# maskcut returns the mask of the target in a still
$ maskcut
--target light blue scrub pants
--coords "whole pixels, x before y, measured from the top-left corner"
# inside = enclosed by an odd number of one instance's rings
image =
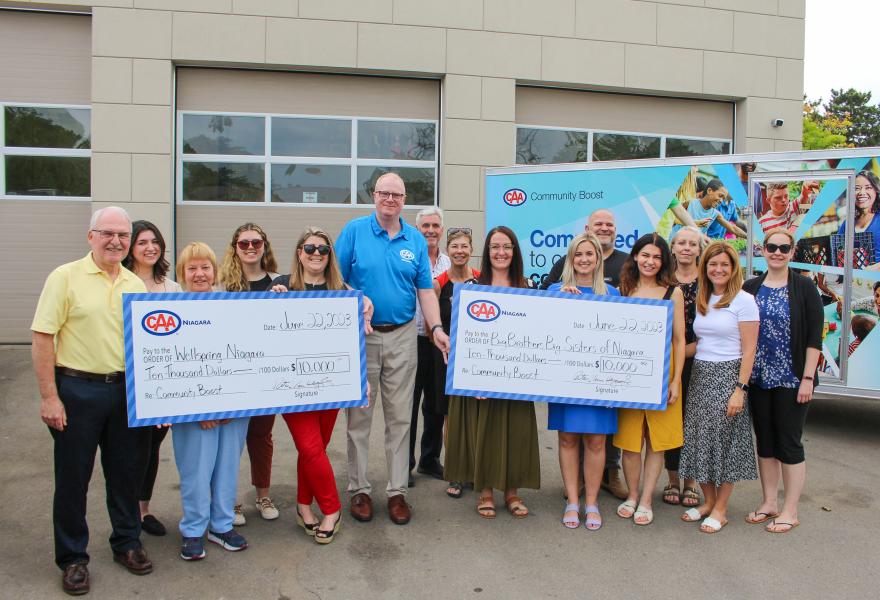
[[[232,529],[240,460],[247,434],[249,418],[240,418],[204,431],[198,422],[173,424],[172,431],[174,452],[180,479],[180,486],[183,514],[179,527],[182,537],[201,537],[209,527],[213,533],[226,533]]]

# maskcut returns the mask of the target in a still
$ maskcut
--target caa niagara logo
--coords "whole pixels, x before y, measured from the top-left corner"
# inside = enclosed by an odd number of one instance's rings
[[[402,249],[399,253],[401,259],[407,262],[411,262],[416,258],[413,252],[407,249]]]
[[[178,315],[168,310],[156,310],[146,314],[143,318],[141,324],[143,329],[148,333],[152,335],[163,336],[175,333],[182,326],[182,321]]]
[[[514,188],[504,192],[503,199],[506,204],[510,206],[518,206],[523,204],[526,200],[526,193],[520,189]]]
[[[467,314],[473,319],[478,321],[487,322],[497,319],[501,314],[501,308],[495,303],[488,300],[476,300],[468,304],[467,309]]]

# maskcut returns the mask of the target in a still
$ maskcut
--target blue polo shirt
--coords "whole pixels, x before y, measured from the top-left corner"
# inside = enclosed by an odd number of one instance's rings
[[[344,227],[337,240],[335,248],[343,277],[353,288],[361,290],[372,300],[374,307],[373,324],[404,324],[415,317],[417,289],[433,289],[430,261],[426,241],[417,229],[400,220],[401,229],[392,240],[379,223],[374,213],[351,221]]]

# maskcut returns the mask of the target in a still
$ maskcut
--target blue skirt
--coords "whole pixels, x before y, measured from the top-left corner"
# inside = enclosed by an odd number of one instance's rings
[[[569,433],[614,434],[617,430],[617,409],[604,407],[555,403],[548,403],[548,429]]]

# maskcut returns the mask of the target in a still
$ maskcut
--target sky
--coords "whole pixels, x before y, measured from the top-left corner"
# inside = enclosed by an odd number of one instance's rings
[[[877,25],[880,18],[880,3],[876,0],[806,0],[804,86],[807,98],[813,100],[821,98],[825,101],[829,98],[831,89],[850,88],[872,92],[871,104],[880,104],[880,68],[878,68]]]

